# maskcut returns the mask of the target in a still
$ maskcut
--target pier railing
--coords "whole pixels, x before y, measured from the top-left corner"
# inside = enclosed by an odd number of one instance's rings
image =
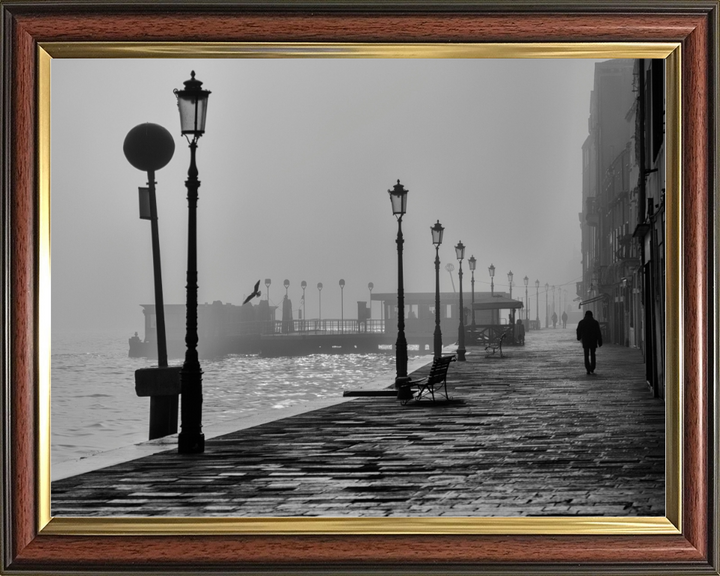
[[[266,327],[265,334],[290,334],[295,333],[308,335],[349,333],[350,334],[369,333],[380,334],[385,332],[385,321],[381,320],[364,320],[360,321],[356,319],[338,320],[340,319],[308,319],[307,320],[275,321],[266,323]]]

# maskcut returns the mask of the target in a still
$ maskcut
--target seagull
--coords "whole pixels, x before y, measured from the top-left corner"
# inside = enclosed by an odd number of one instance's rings
[[[244,300],[243,305],[250,301],[253,298],[257,296],[258,297],[262,294],[259,290],[260,280],[258,280],[253,289],[253,292]]]

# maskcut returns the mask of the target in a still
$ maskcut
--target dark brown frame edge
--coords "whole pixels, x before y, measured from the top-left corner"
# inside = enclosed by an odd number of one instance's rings
[[[222,2],[24,1],[4,0],[1,5],[2,44],[0,177],[2,229],[2,411],[2,486],[3,509],[0,572],[21,574],[39,571],[137,572],[141,571],[277,573],[389,573],[476,572],[718,574],[715,478],[714,318],[716,147],[717,0],[712,1],[586,2],[393,2]],[[674,536],[535,536],[463,535],[431,536],[377,535],[76,537],[38,535],[34,412],[37,375],[37,225],[36,156],[37,87],[36,50],[39,41],[133,41],[472,42],[658,41],[682,43],[683,229],[684,353],[683,534]]]

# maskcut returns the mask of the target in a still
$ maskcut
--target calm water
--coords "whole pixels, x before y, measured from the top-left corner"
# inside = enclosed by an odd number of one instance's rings
[[[155,360],[127,357],[127,339],[102,336],[69,338],[53,337],[51,363],[51,454],[53,464],[148,440],[149,399],[135,396],[134,371],[139,368],[157,365]],[[219,424],[259,411],[284,408],[299,402],[341,396],[344,390],[357,388],[381,377],[389,385],[394,380],[395,368],[394,354],[317,355],[299,357],[263,358],[253,355],[231,355],[221,359],[201,361],[203,372],[203,423]],[[168,361],[170,365],[182,365],[182,358]]]

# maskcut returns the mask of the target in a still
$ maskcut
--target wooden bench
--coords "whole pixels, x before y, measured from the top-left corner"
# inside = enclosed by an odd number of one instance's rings
[[[451,362],[455,360],[455,355],[449,355],[436,358],[433,361],[428,376],[422,380],[410,382],[409,387],[417,389],[414,399],[418,400],[430,393],[433,403],[435,400],[435,391],[438,390],[444,394],[446,400],[449,400],[446,383],[447,372]],[[400,400],[404,406],[411,398]]]
[[[500,352],[500,357],[503,357],[502,351],[502,347],[504,339],[506,338],[513,328],[511,327],[506,330],[498,337],[494,340],[490,342],[485,346],[485,350],[491,349],[493,355],[498,349]]]

